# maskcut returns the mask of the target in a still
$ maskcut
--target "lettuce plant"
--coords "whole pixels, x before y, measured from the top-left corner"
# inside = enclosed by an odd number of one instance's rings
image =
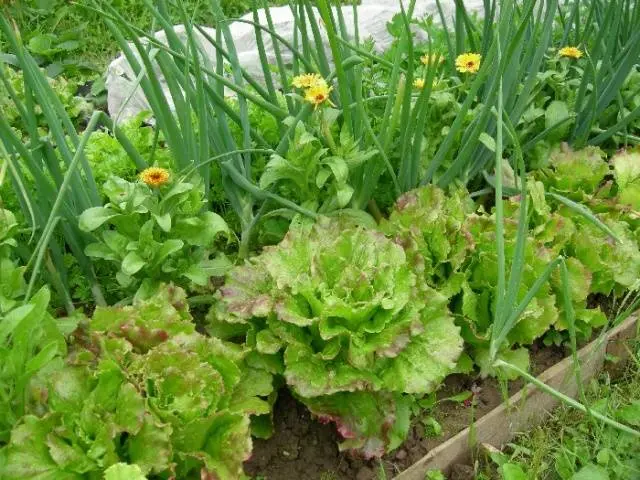
[[[5,443],[13,426],[27,410],[30,404],[30,394],[33,380],[41,375],[46,375],[60,366],[61,358],[66,354],[67,346],[63,335],[65,331],[63,323],[54,319],[48,310],[51,295],[48,287],[44,286],[29,298],[25,298],[27,287],[24,277],[26,268],[14,258],[13,249],[18,245],[15,236],[19,227],[12,212],[0,208],[0,412],[0,444]]]
[[[88,141],[84,152],[96,182],[100,185],[104,184],[112,175],[129,180],[135,180],[137,171],[136,166],[114,135],[107,131],[98,130],[92,134]],[[118,128],[128,139],[143,159],[149,163],[170,169],[174,167],[174,161],[168,149],[164,147],[154,128],[145,124],[149,117],[148,113],[143,112],[132,118],[118,124]]]
[[[571,224],[574,231],[563,245],[562,252],[580,261],[588,270],[587,275],[591,276],[590,292],[608,295],[612,293],[618,294],[631,287],[640,276],[640,254],[637,232],[637,215],[634,211],[633,200],[637,170],[637,156],[631,152],[618,154],[611,159],[614,169],[610,170],[609,164],[603,159],[604,155],[599,149],[591,148],[575,151],[563,146],[551,156],[549,169],[533,174],[542,181],[547,192],[558,193],[585,205],[595,212],[598,218],[616,237],[606,232],[585,215],[578,214],[575,209],[552,197],[548,200],[549,208],[560,217],[565,225]],[[610,180],[612,173],[615,184]]]
[[[106,260],[119,267],[115,277],[124,289],[137,289],[138,294],[149,296],[161,282],[173,282],[186,288],[206,287],[211,277],[222,276],[230,264],[217,242],[220,237],[230,237],[231,233],[225,221],[216,213],[202,210],[204,203],[204,191],[200,183],[178,180],[153,188],[141,182],[132,182],[112,176],[104,185],[104,191],[110,202],[101,207],[94,207],[83,212],[79,219],[80,229],[86,232],[95,232],[96,242],[87,245],[86,253],[89,257]]]
[[[416,277],[402,248],[379,232],[323,219],[316,224],[297,223],[279,245],[267,248],[247,264],[233,269],[219,295],[219,300],[210,313],[211,331],[217,335],[232,336],[246,335],[247,343],[268,362],[280,363],[284,379],[295,395],[321,419],[335,422],[346,441],[341,448],[358,450],[367,457],[377,456],[397,446],[405,437],[409,422],[408,394],[424,394],[435,390],[446,375],[451,372],[462,349],[462,340],[447,307],[447,298]]]
[[[423,277],[427,284],[449,297],[459,292],[463,280],[466,275],[463,267],[468,256],[474,248],[474,243],[466,221],[467,216],[475,210],[475,205],[464,189],[453,190],[448,193],[434,185],[410,191],[399,198],[388,219],[382,222],[381,229],[405,250],[409,262],[414,272]]]
[[[468,276],[463,285],[461,298],[456,310],[464,323],[463,331],[465,339],[469,344],[473,359],[480,365],[482,375],[495,374],[483,360],[488,356],[488,348],[492,330],[493,320],[497,306],[496,289],[498,278],[498,258],[495,237],[495,216],[473,214],[469,217],[467,223],[475,244],[475,249],[466,266]],[[509,334],[507,340],[507,344],[499,355],[518,359],[520,365],[529,365],[525,349],[510,351],[513,346],[528,345],[541,336],[558,320],[558,311],[556,305],[556,299],[550,284],[545,284],[528,305]],[[517,300],[521,300],[552,259],[552,252],[529,236],[524,251],[524,265]],[[505,217],[505,258],[512,259],[516,246],[517,220]],[[506,265],[507,272],[512,266],[508,259]]]
[[[272,393],[271,374],[249,366],[245,360],[248,349],[198,334],[186,304],[186,296],[181,289],[162,286],[155,296],[128,307],[97,307],[94,317],[75,332],[70,354],[65,364],[40,382],[46,394],[40,396],[41,405],[23,418],[12,431],[8,444],[0,453],[4,461],[0,473],[5,479],[66,478],[102,478],[102,473],[113,476],[118,471],[161,477],[238,479],[242,477],[242,463],[251,453],[251,416],[269,413],[270,405],[264,398]]]
[[[597,192],[598,188],[609,171],[609,165],[604,161],[605,153],[597,147],[589,147],[575,151],[564,146],[552,152],[549,161],[553,169],[553,174],[549,176],[548,186],[570,197],[580,194],[593,194]]]

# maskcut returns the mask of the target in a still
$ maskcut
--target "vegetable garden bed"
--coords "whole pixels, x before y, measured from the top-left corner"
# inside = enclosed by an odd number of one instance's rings
[[[452,478],[473,480],[474,473],[470,460],[476,446],[486,443],[499,448],[516,435],[540,423],[558,404],[558,400],[530,385],[524,386],[521,380],[510,382],[507,388],[509,397],[506,401],[500,385],[494,378],[481,379],[463,375],[454,375],[448,378],[438,397],[443,401],[471,388],[476,392],[473,410],[469,402],[443,402],[430,414],[441,423],[440,435],[427,435],[428,426],[418,422],[412,429],[406,442],[396,451],[384,457],[381,462],[364,460],[338,451],[339,436],[332,425],[323,424],[312,419],[307,409],[285,392],[275,406],[275,434],[269,440],[255,440],[252,458],[244,465],[248,473],[275,480],[294,478],[304,475],[306,479],[346,479],[371,480],[379,478],[383,469],[386,477],[398,480],[423,480],[429,470],[441,470]],[[623,343],[637,334],[639,311],[602,336],[599,336],[581,348],[578,353],[583,384],[587,384],[605,366],[605,356],[611,356],[623,362],[629,354]],[[575,399],[577,392],[577,385],[573,371],[573,360],[562,348],[536,345],[532,356],[532,371],[542,382]]]

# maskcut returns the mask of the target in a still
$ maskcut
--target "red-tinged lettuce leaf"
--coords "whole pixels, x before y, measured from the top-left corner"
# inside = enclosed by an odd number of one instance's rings
[[[140,385],[145,385],[147,400],[150,406],[163,421],[176,425],[188,422],[196,418],[208,415],[216,411],[221,400],[226,395],[231,395],[226,390],[222,375],[210,364],[202,360],[196,352],[185,350],[179,345],[172,342],[166,342],[150,350],[147,354],[136,359],[132,364],[131,371],[144,380]]]
[[[347,225],[340,221],[322,219],[314,225],[305,222],[294,224],[281,244],[267,248],[248,264],[231,273],[210,318],[219,332],[221,324],[233,325],[244,322],[246,344],[254,350],[247,356],[246,365],[273,373],[283,373],[288,386],[299,396],[321,402],[323,398],[349,392],[377,392],[389,399],[392,393],[427,393],[435,389],[445,376],[454,369],[462,348],[460,333],[448,312],[448,297],[417,281],[402,247],[378,231]],[[387,448],[391,444],[387,440],[374,448],[369,443],[365,448],[373,453]]]
[[[412,270],[420,276],[431,286],[442,287],[463,265],[469,253],[475,246],[465,223],[465,217],[476,209],[467,192],[461,189],[446,192],[433,184],[408,192],[399,198],[388,219],[382,222],[381,229],[405,250]],[[459,290],[450,287],[446,292],[448,297],[455,295]]]
[[[273,300],[270,294],[273,287],[273,281],[266,271],[248,262],[247,265],[236,267],[229,272],[225,285],[219,289],[219,301],[210,312],[208,316],[209,321],[213,323],[217,320],[225,323],[234,324],[238,323],[244,324],[253,317],[265,317],[273,310]]]
[[[286,366],[285,377],[287,384],[297,393],[303,396],[313,397],[348,391],[349,392],[360,390],[379,390],[382,386],[382,381],[374,372],[356,368],[350,365],[343,356],[332,362],[328,362],[322,358],[322,352],[316,353],[311,346],[300,344],[290,344],[285,353],[285,362]]]
[[[340,450],[348,450],[367,459],[381,456],[385,453],[398,447],[405,440],[410,424],[410,406],[412,401],[409,396],[397,394],[366,392],[355,392],[351,393],[340,393],[312,398],[299,397],[300,401],[305,404],[321,423],[335,422],[337,430],[344,440],[340,445]]]
[[[136,474],[183,478],[198,476],[233,480],[241,477],[242,467],[251,450],[250,416],[269,420],[275,396],[272,373],[279,368],[268,355],[259,354],[248,348],[196,333],[182,291],[167,287],[162,295],[135,302],[133,306],[117,309],[99,309],[96,320],[73,334],[76,340],[67,364],[41,381],[45,392],[40,408],[48,408],[50,412],[41,422],[35,419],[15,428],[9,444],[2,452],[3,466],[10,478],[100,478],[107,469],[124,461],[131,463]],[[45,447],[31,451],[24,437],[27,433],[34,436]],[[160,337],[145,333],[163,331]]]
[[[161,287],[155,295],[148,299],[135,302],[133,306],[119,307],[97,307],[93,316],[90,327],[94,332],[107,333],[123,337],[131,343],[136,351],[144,352],[178,334],[187,334],[195,332],[195,326],[189,313],[184,291],[177,287],[166,285]]]
[[[457,361],[463,349],[463,342],[460,336],[460,328],[455,325],[452,317],[439,312],[441,316],[428,317],[424,322],[424,332],[412,338],[411,342],[394,357],[380,362],[380,376],[383,380],[385,390],[417,394],[430,392],[436,390],[445,377],[455,369]]]

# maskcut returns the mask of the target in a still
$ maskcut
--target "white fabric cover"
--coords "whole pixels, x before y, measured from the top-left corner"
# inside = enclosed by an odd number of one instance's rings
[[[109,65],[106,75],[106,86],[108,93],[108,108],[110,115],[119,121],[129,118],[144,110],[149,110],[149,104],[142,90],[136,81],[136,76],[125,56],[121,54]],[[389,47],[393,39],[387,30],[386,24],[401,10],[399,0],[363,0],[357,8],[357,19],[361,39],[372,38],[375,42],[375,47],[378,52],[382,52]],[[263,75],[253,25],[234,21],[230,28],[240,63],[254,78],[261,79]],[[293,42],[294,18],[289,6],[271,8],[270,12],[276,32],[288,41]],[[413,18],[419,18],[433,14],[435,21],[439,19],[435,0],[417,0]],[[216,62],[216,50],[206,38],[196,30],[196,37],[206,62],[214,69]],[[354,17],[353,6],[346,6],[341,8],[349,33],[353,36]],[[265,32],[263,39],[267,56],[270,63],[275,64],[276,60],[270,35]],[[483,8],[483,0],[465,0],[465,6],[471,11],[481,12]],[[454,0],[442,0],[441,4],[446,16],[451,17],[455,8]],[[293,54],[281,44],[281,53],[285,63],[291,63]],[[327,56],[331,57],[325,29],[321,23],[320,28]],[[171,100],[165,80],[156,66],[167,101],[171,104]],[[182,40],[186,40],[184,25],[176,25],[174,30]],[[161,42],[167,44],[165,31],[155,32],[155,37]],[[260,25],[268,26],[264,10],[259,10]],[[203,27],[206,33],[216,40],[216,29]],[[240,18],[253,21],[253,14],[250,13]],[[417,37],[424,39],[424,31],[416,30]],[[405,1],[405,8],[409,1]]]

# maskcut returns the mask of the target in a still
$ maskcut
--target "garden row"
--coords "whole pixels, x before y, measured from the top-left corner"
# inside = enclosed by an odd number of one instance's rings
[[[401,446],[422,397],[434,391],[450,372],[512,376],[508,370],[499,373],[488,361],[497,277],[495,216],[460,187],[447,193],[430,185],[403,195],[380,226],[345,217],[312,221],[297,216],[283,241],[230,271],[207,316],[205,326],[209,335],[198,333],[183,288],[159,283],[127,307],[98,307],[90,319],[80,314],[56,321],[46,312],[50,294],[45,286],[21,304],[27,286],[12,251],[17,224],[8,210],[2,212],[2,285],[3,335],[24,348],[3,351],[5,397],[3,425],[3,479],[25,479],[46,473],[51,478],[72,478],[107,471],[107,478],[175,475],[185,479],[204,471],[221,478],[239,478],[251,450],[251,435],[264,438],[272,432],[271,409],[280,386],[284,385],[321,420],[335,422],[344,441],[340,446],[371,458]],[[549,279],[523,308],[496,356],[527,370],[529,345],[542,336],[555,343],[569,338],[566,310],[574,311],[576,334],[585,339],[608,322],[601,309],[587,307],[588,294],[613,295],[632,289],[639,277],[640,152],[619,152],[607,163],[598,149],[572,151],[565,148],[553,152],[549,166],[526,177],[526,198],[510,197],[503,201],[506,253],[517,250],[515,231],[524,212],[528,233],[517,299],[522,297],[547,270]],[[86,211],[80,218],[81,229],[99,232],[88,253],[111,261],[126,253],[120,275],[136,275],[131,253],[150,248],[161,272],[170,275],[174,252],[188,248],[196,252],[229,232],[222,219],[209,212],[199,214],[203,191],[189,183],[144,177],[147,183],[112,179],[104,186],[111,203]],[[568,290],[548,264],[561,257],[569,274]],[[574,201],[589,205],[601,221],[593,220]],[[172,205],[164,218],[153,210],[161,202]]]

